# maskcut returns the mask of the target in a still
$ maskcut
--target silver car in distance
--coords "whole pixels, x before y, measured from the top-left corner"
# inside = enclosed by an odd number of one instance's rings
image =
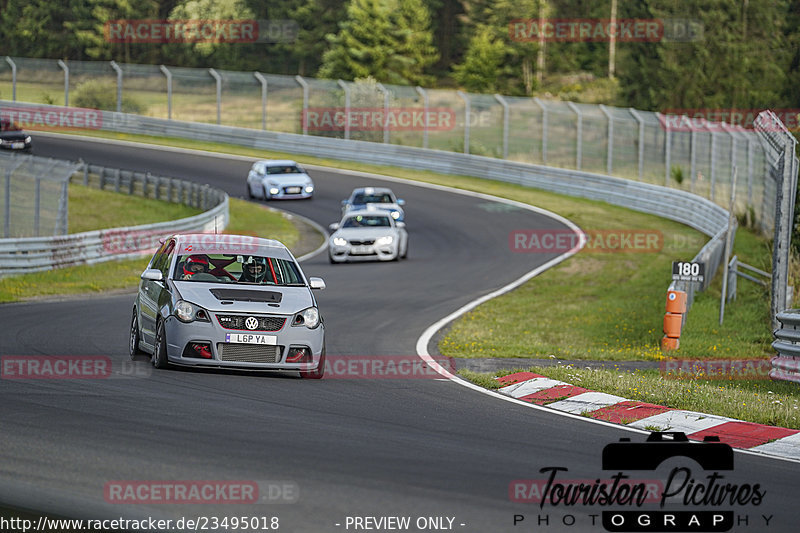
[[[260,160],[253,164],[247,178],[247,196],[251,199],[260,198],[265,200],[278,199],[311,199],[314,192],[314,184],[307,172],[297,163],[291,160]]]
[[[278,371],[294,371],[307,378],[321,378],[324,372],[325,352],[325,328],[312,289],[325,289],[323,279],[306,277],[290,251],[278,241],[247,236],[204,234],[184,234],[167,238],[154,255],[143,273],[133,308],[130,331],[129,349],[131,357],[143,352],[151,354],[151,361],[156,368],[165,368],[171,364],[181,365]]]
[[[333,232],[328,241],[329,259],[331,263],[336,263],[361,260],[372,260],[391,261],[407,257],[408,247],[408,236],[404,222],[396,221],[390,213],[381,209],[370,208],[363,210],[357,210],[348,212],[339,223],[329,225],[329,229]]]

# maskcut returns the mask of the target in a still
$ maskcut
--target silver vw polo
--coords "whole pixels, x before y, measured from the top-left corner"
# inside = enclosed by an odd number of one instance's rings
[[[246,236],[209,234],[174,235],[165,240],[142,273],[138,293],[134,302],[130,329],[129,348],[131,357],[144,352],[151,354],[151,361],[156,368],[165,368],[171,364],[257,370],[298,371],[305,378],[321,378],[324,372],[325,352],[324,324],[312,290],[326,288],[321,278],[307,278],[289,250],[279,241]]]

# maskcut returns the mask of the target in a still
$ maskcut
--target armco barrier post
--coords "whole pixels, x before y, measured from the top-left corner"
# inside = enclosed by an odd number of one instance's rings
[[[663,328],[664,336],[661,341],[661,347],[663,351],[668,351],[678,349],[684,314],[686,313],[687,299],[687,294],[685,291],[673,290],[668,290],[666,302],[666,312],[664,318]]]

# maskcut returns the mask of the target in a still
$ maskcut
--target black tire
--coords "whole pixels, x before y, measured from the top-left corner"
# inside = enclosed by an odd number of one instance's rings
[[[134,308],[132,319],[129,340],[129,355],[132,360],[135,356],[140,355],[144,353],[139,347],[140,337],[140,333],[138,325],[138,321],[136,311]]]
[[[155,346],[151,360],[154,367],[158,369],[165,369],[169,367],[167,355],[167,346],[164,328],[164,320],[159,320],[156,330]]]
[[[304,372],[300,371],[300,377],[303,379],[320,379],[324,376],[326,357],[325,352],[325,348],[323,347],[319,363],[317,369],[310,371]]]
[[[408,254],[408,242],[406,242],[406,246],[403,254],[401,257],[402,259],[406,259]]]
[[[336,262],[333,258],[333,257],[329,250],[328,254],[328,258],[330,263],[332,264],[336,264]]]
[[[250,198],[248,199],[253,200],[255,197],[252,192],[252,189],[249,182],[246,184],[247,192],[247,198]]]
[[[266,185],[263,189],[264,201],[268,201],[270,200],[270,196]]]

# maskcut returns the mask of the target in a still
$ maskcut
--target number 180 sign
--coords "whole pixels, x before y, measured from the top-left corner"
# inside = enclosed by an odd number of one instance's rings
[[[705,269],[705,264],[697,262],[690,262],[674,261],[672,264],[672,279],[675,281],[689,281],[703,283],[704,281]]]

